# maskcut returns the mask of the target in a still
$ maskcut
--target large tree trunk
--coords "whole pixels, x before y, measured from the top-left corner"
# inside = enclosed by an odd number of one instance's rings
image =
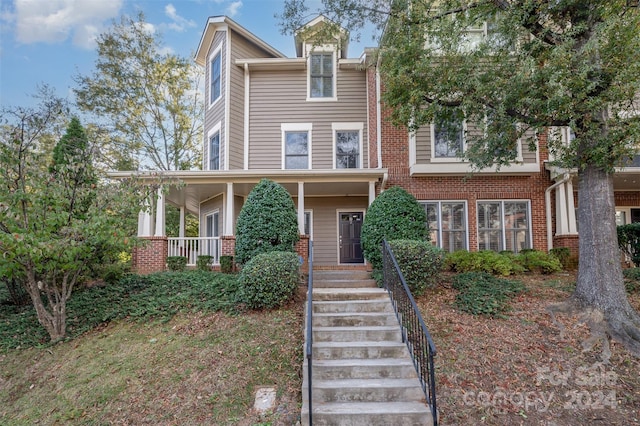
[[[612,175],[593,165],[588,165],[578,173],[579,181],[578,214],[579,234],[579,267],[577,285],[572,298],[580,308],[588,313],[588,321],[594,336],[602,338],[604,352],[608,352],[607,338],[611,337],[621,343],[636,356],[640,358],[640,315],[631,307],[626,294],[622,273],[620,253],[617,242],[614,195]]]

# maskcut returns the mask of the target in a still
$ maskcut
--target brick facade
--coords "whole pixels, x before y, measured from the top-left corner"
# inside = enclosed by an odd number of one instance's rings
[[[407,129],[396,127],[390,123],[388,111],[382,117],[382,166],[388,170],[388,180],[385,187],[401,186],[421,201],[467,201],[467,230],[470,251],[478,250],[478,234],[476,216],[476,201],[481,200],[530,200],[532,245],[534,249],[547,251],[547,237],[545,201],[545,190],[553,183],[544,167],[544,161],[548,159],[546,147],[546,135],[540,135],[538,153],[540,167],[538,172],[526,175],[497,175],[477,174],[469,176],[411,176],[409,160],[409,135]],[[369,98],[375,98],[375,86],[369,85]]]

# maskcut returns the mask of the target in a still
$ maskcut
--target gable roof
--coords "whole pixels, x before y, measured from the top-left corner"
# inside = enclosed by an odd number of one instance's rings
[[[326,27],[331,26],[336,27],[336,23],[323,15],[319,15],[295,31],[295,37],[296,53],[298,57],[303,57],[303,45],[307,42],[313,40],[317,34],[322,34]],[[346,59],[348,50],[349,36],[349,32],[345,29],[341,27],[337,27],[337,32],[331,34],[335,39],[341,51],[341,57]]]
[[[286,56],[282,53],[243,27],[228,17],[222,15],[218,16],[213,16],[208,19],[199,44],[194,57],[195,62],[201,66],[205,65],[209,47],[217,30],[230,28],[237,33],[241,35],[272,56],[278,58],[286,58]]]

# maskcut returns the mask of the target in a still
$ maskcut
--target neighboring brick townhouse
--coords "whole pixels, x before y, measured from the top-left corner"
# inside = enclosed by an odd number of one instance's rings
[[[217,265],[220,255],[233,255],[236,219],[249,192],[261,178],[269,178],[287,188],[297,208],[301,241],[297,251],[305,257],[309,241],[313,241],[315,268],[367,267],[360,244],[360,230],[367,208],[381,191],[398,184],[414,195],[426,209],[432,241],[446,250],[508,250],[517,252],[528,247],[545,251],[553,247],[569,247],[577,251],[576,201],[574,176],[549,166],[545,134],[529,135],[537,138],[537,149],[530,151],[527,143],[518,143],[518,163],[499,169],[484,170],[470,175],[470,166],[456,156],[465,148],[465,134],[481,130],[477,124],[461,122],[459,135],[441,131],[437,122],[411,133],[390,123],[379,95],[384,90],[371,49],[354,58],[348,57],[348,34],[345,30],[332,43],[314,44],[313,33],[326,23],[324,16],[317,17],[295,36],[297,57],[287,57],[226,16],[209,17],[194,59],[206,74],[203,170],[163,172],[163,176],[182,182],[160,197],[154,215],[140,214],[139,235],[154,242],[134,255],[134,267],[143,273],[163,268],[166,255],[188,255],[192,265],[198,254],[212,254]],[[619,223],[640,222],[640,155],[615,177],[617,216]],[[200,238],[184,238],[184,225],[178,238],[166,238],[164,228],[164,206],[166,202],[179,206],[183,214],[190,212],[199,218]],[[570,138],[567,128],[555,130]],[[124,172],[111,174],[115,177],[130,175]],[[152,173],[142,177],[155,180]]]

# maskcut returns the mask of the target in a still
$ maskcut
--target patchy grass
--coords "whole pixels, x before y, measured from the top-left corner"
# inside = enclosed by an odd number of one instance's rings
[[[566,299],[574,287],[575,275],[565,274],[522,276],[528,291],[511,299],[511,309],[504,318],[489,318],[463,313],[455,307],[456,292],[448,282],[417,299],[437,348],[436,365],[437,393],[441,423],[448,425],[543,425],[572,426],[577,424],[604,425],[640,425],[640,360],[631,356],[618,344],[612,342],[610,365],[600,363],[598,347],[583,354],[581,343],[589,334],[586,326],[575,316],[559,315],[558,318],[568,330],[563,337],[546,311],[546,307]],[[640,309],[640,293],[631,294],[632,305]]]
[[[278,393],[279,409],[262,420],[273,424],[293,424],[299,416],[302,356],[302,302],[277,311],[248,313],[234,317],[223,313],[204,314],[200,313],[180,314],[168,322],[144,324],[118,321],[73,340],[44,349],[38,348],[11,351],[0,356],[0,424],[73,424],[190,425],[205,424],[228,425],[252,425],[261,420],[251,411],[256,389],[261,386],[274,386]]]

